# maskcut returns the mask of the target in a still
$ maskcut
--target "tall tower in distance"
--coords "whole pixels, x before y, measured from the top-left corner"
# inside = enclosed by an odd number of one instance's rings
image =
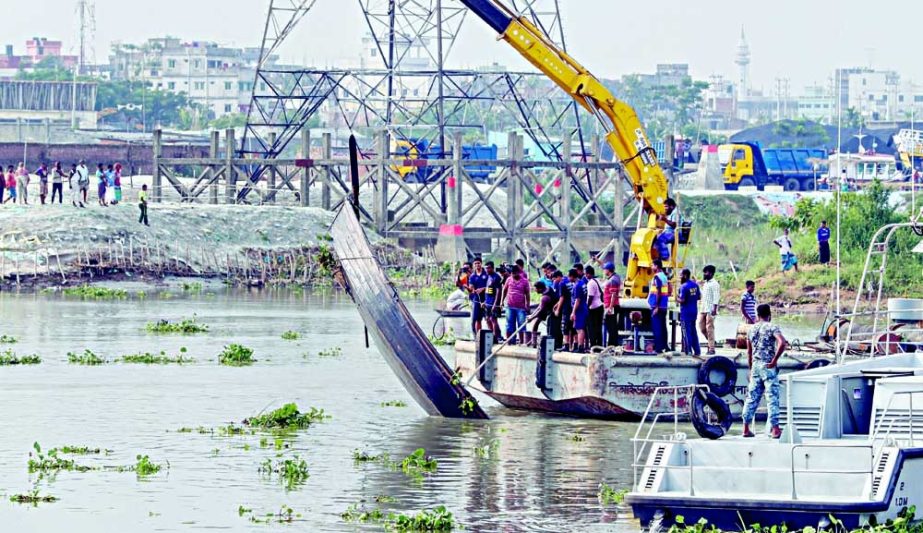
[[[740,40],[737,49],[735,63],[738,67],[738,79],[737,81],[738,101],[745,100],[749,95],[749,68],[751,57],[749,46],[746,39],[744,28],[741,28]]]

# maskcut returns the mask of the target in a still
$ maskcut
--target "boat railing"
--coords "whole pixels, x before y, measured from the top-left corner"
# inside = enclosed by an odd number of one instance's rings
[[[910,446],[914,448],[914,435],[915,431],[914,422],[915,417],[913,399],[913,394],[923,394],[923,391],[897,391],[892,394],[882,412],[880,417],[876,416],[876,422],[872,440],[876,441],[879,439],[889,439],[895,422],[904,421],[902,417],[892,417],[888,420],[888,415],[892,408],[895,399],[901,396],[908,396],[907,420]],[[882,427],[887,420],[887,428],[882,436]]]
[[[633,446],[633,458],[632,465],[634,480],[634,486],[637,486],[640,468],[644,468],[643,459],[647,454],[652,443],[667,440],[684,440],[686,435],[679,433],[679,418],[687,413],[680,411],[679,403],[680,398],[685,398],[688,402],[695,391],[700,390],[708,390],[708,385],[692,384],[690,385],[666,386],[656,387],[653,392],[632,440]],[[655,429],[662,419],[667,420],[672,420],[674,432],[665,439],[651,439]],[[651,417],[653,407],[660,401],[664,399],[670,399],[672,395],[672,411],[657,412]]]
[[[791,453],[791,474],[792,492],[791,496],[793,500],[798,500],[798,496],[796,474],[809,474],[858,475],[868,476],[869,481],[868,486],[872,486],[871,482],[873,474],[874,456],[874,447],[872,443],[867,444],[845,445],[833,445],[827,446],[815,444],[796,444],[792,446]],[[856,469],[813,469],[806,467],[803,469],[796,469],[795,460],[795,452],[800,449],[809,449],[813,452],[820,450],[864,449],[869,450],[869,459],[868,468]],[[806,465],[810,456],[808,453],[804,455]]]
[[[923,336],[923,328],[919,327],[908,321],[896,321],[892,319],[894,314],[918,313],[923,314],[923,307],[917,308],[906,308],[898,310],[882,309],[838,314],[834,319],[848,322],[845,338],[838,339],[844,348],[844,352],[866,351],[871,355],[891,354],[904,352],[904,346],[908,344],[919,344]],[[857,347],[861,344],[869,344],[868,348]]]

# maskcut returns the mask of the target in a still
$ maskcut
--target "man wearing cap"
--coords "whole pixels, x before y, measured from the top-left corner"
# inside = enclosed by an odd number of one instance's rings
[[[619,334],[619,314],[620,302],[619,298],[622,282],[620,276],[616,273],[614,264],[611,262],[606,262],[603,267],[604,273],[606,277],[606,282],[604,288],[604,299],[605,315],[604,322],[606,334],[606,346],[617,346],[621,345],[621,340]]]

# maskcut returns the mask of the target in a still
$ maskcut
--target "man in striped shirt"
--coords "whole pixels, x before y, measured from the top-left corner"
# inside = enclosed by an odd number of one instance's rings
[[[755,324],[757,320],[757,300],[754,294],[755,288],[755,282],[751,281],[746,281],[746,289],[741,298],[741,305],[740,309],[744,323],[749,324]]]
[[[699,315],[699,329],[707,339],[708,345],[707,355],[714,355],[716,346],[715,337],[715,329],[714,325],[717,314],[720,301],[720,288],[718,283],[714,278],[717,269],[712,265],[706,265],[703,270],[704,281],[701,285],[702,305]]]

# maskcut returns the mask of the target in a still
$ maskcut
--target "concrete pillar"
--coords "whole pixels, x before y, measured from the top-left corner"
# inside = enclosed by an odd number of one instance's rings
[[[152,148],[153,154],[153,168],[152,181],[151,202],[162,202],[162,175],[160,167],[160,159],[162,155],[162,132],[159,128],[153,131],[153,144]]]
[[[236,172],[233,163],[234,154],[236,146],[235,135],[234,129],[230,128],[225,131],[225,149],[226,147],[225,162],[226,193],[225,195],[227,204],[236,204]]]
[[[464,237],[464,230],[461,222],[462,204],[463,164],[462,166],[463,149],[462,136],[461,132],[454,132],[452,140],[452,174],[446,179],[447,199],[447,224],[441,225],[439,235],[435,249],[435,254],[437,261],[447,263],[459,263],[464,261],[466,257],[466,247]]]
[[[209,204],[214,205],[218,204],[219,189],[215,175],[217,172],[217,167],[213,165],[209,169],[208,179],[209,183]],[[220,132],[216,130],[211,132],[210,147],[210,157],[214,162],[219,158],[220,138]]]
[[[332,158],[332,137],[330,133],[324,133],[322,139],[322,157],[326,165],[321,188],[321,207],[326,210],[330,210],[331,206],[331,199],[330,180],[332,179],[330,175],[330,162]]]
[[[300,181],[300,205],[303,207],[309,207],[310,179],[310,175],[312,164],[305,165],[304,171]],[[311,153],[311,135],[309,127],[302,130],[302,158],[308,160],[312,160]]]
[[[275,158],[270,161],[267,170],[268,170],[267,183],[267,190],[264,198],[273,198],[269,203],[275,203],[274,193],[275,193],[277,182],[277,166],[274,164],[276,160]],[[269,137],[269,142],[271,147],[275,147],[277,136],[275,132],[270,132]]]
[[[381,130],[377,136],[376,148],[378,155],[377,175],[379,179],[377,185],[373,190],[374,215],[376,228],[379,234],[384,235],[388,228],[388,219],[389,175],[387,162],[390,158],[390,144],[389,135],[387,130]]]

